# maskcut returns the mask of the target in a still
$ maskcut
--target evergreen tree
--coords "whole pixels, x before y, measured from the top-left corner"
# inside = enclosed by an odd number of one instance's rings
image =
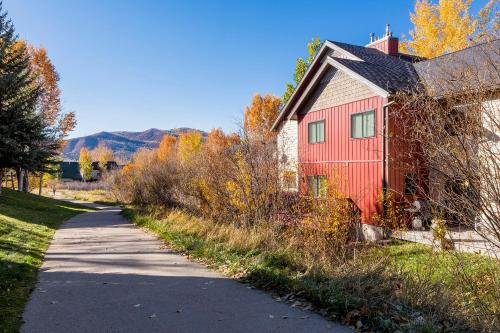
[[[19,42],[12,23],[8,18],[0,1],[0,169],[11,168],[16,169],[21,176],[25,170],[42,171],[56,153],[57,146],[42,117],[35,111],[40,92],[40,88],[36,82],[34,76],[31,72],[29,58],[24,43]]]

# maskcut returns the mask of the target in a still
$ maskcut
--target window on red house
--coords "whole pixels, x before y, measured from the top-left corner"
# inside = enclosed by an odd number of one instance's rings
[[[356,113],[351,115],[351,138],[362,138],[373,137],[375,134],[375,110],[371,110],[366,112]]]
[[[327,177],[322,175],[311,175],[307,176],[307,186],[308,194],[316,198],[322,198],[326,197],[327,191]]]
[[[308,123],[308,143],[323,143],[325,139],[325,122],[323,121],[315,121],[317,122],[312,122]]]

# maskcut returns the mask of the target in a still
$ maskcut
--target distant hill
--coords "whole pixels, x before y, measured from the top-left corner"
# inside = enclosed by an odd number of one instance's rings
[[[153,128],[140,132],[130,132],[126,131],[108,132],[101,132],[87,136],[69,139],[63,151],[62,156],[63,160],[78,160],[80,149],[84,147],[91,150],[95,148],[102,143],[112,150],[115,154],[123,159],[129,159],[139,148],[154,148],[158,147],[159,143],[165,134],[168,134],[177,137],[183,133],[194,131],[200,132],[204,138],[208,134],[200,130],[188,128],[179,128],[167,130],[162,130]]]

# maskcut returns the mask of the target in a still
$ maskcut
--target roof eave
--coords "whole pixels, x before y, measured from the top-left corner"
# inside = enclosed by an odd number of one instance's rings
[[[307,69],[303,77],[295,89],[275,121],[272,126],[270,130],[276,130],[288,111],[291,105],[295,100],[299,90],[300,90],[309,76],[311,71],[316,65],[318,61],[322,58],[324,54],[326,49],[330,49],[335,50],[354,60],[362,61],[363,60],[342,48],[336,45],[332,41],[326,40],[320,49],[316,54],[313,60]]]

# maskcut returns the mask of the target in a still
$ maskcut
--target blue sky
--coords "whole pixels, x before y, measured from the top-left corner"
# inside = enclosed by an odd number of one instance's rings
[[[291,81],[296,57],[305,55],[307,41],[313,36],[363,45],[368,42],[370,32],[382,35],[386,23],[390,23],[395,36],[399,36],[410,29],[409,14],[413,7],[414,0],[302,1],[176,1],[21,0],[3,0],[19,35],[32,44],[45,47],[61,76],[62,99],[64,110],[77,112],[78,125],[71,137],[86,135],[101,131],[130,130],[138,131],[153,127],[158,128],[191,127],[206,130],[219,127],[227,131],[236,130],[242,119],[243,110],[255,93],[271,93],[281,96],[286,82]],[[476,0],[475,8],[479,8],[487,0]]]

